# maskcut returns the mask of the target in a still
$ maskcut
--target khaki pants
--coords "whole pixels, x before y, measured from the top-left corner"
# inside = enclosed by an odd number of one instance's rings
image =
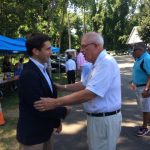
[[[87,132],[88,138],[89,150],[116,150],[116,146],[117,142],[118,139],[120,134],[121,128],[122,116],[120,111],[119,113],[110,116],[100,117],[87,116]]]
[[[24,145],[20,143],[19,146],[19,150],[53,150],[53,144],[52,143],[53,139],[52,136],[49,140],[43,143],[38,144],[34,145]]]
[[[144,98],[142,97],[142,93],[145,87],[146,86],[141,86],[143,87],[137,87],[135,94],[136,94],[137,99],[137,103],[142,112],[150,112],[150,97]]]

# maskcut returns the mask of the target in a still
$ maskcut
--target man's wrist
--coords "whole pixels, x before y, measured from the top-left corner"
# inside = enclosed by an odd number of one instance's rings
[[[56,107],[60,107],[61,105],[60,100],[56,99],[55,103],[56,101],[55,105],[56,103]]]
[[[67,87],[66,83],[64,86],[65,90]]]
[[[145,87],[144,91],[149,91],[149,88]]]

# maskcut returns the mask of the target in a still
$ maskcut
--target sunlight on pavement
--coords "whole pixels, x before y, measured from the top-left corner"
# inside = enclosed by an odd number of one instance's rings
[[[133,67],[133,63],[126,63],[122,64],[119,64],[119,68],[132,67]]]
[[[64,134],[74,134],[78,133],[86,127],[86,121],[79,121],[75,124],[76,123],[69,124],[63,123],[63,129],[61,133]]]
[[[136,127],[141,125],[142,124],[142,120],[134,120],[133,122],[133,119],[129,119],[127,120],[121,123],[123,124],[120,126],[125,127]]]
[[[122,122],[122,128],[123,126],[126,127],[136,127],[137,125],[137,121],[135,122]]]
[[[122,103],[122,104],[127,105],[137,105],[137,103],[135,99],[131,100],[133,101],[129,100],[124,100]]]
[[[124,137],[120,137],[118,143],[121,144],[125,143],[128,139],[129,138]]]
[[[84,112],[83,109],[77,109],[76,112]]]

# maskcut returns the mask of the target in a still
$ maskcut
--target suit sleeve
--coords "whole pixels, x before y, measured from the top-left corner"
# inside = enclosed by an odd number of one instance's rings
[[[44,118],[57,119],[64,119],[67,113],[67,109],[64,107],[58,107],[55,109],[47,111],[41,112],[35,109],[33,105],[36,100],[37,102],[40,98],[41,97],[46,97],[44,92],[42,88],[43,88],[41,82],[40,83],[41,78],[36,74],[36,72],[29,71],[25,73],[20,77],[19,85],[19,89],[20,103],[22,103],[28,107],[28,109],[31,109],[33,113],[34,113],[40,117]]]

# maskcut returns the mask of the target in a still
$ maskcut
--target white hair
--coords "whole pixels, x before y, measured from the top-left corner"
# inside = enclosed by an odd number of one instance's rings
[[[103,47],[104,43],[104,40],[101,33],[97,33],[96,40],[97,43],[102,45]]]
[[[83,37],[83,40],[85,37],[88,41],[96,43],[101,45],[102,47],[104,45],[104,41],[103,37],[101,33],[91,32],[86,33]]]

